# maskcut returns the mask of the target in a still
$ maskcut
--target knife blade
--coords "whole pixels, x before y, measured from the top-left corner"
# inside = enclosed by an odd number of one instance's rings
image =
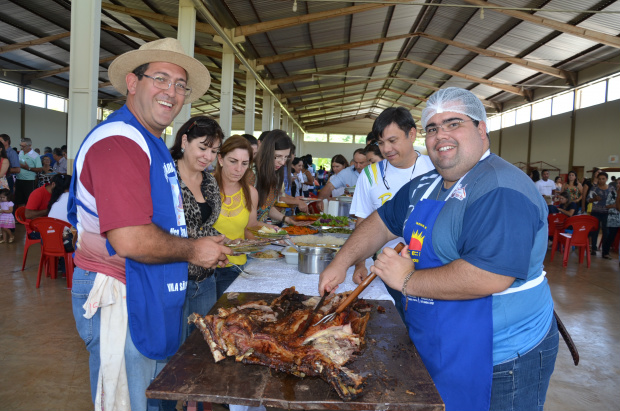
[[[323,304],[326,298],[329,293],[325,292],[311,313],[306,320],[306,322],[300,333],[298,334],[298,338],[301,338],[307,331],[312,323],[312,319],[313,319],[315,315]]]

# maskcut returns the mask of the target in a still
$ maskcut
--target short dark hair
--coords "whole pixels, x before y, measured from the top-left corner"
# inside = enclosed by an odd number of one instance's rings
[[[44,153],[50,153],[52,152],[52,148],[48,146],[47,145],[44,149]]]
[[[368,133],[366,139],[366,143],[367,145],[371,143],[372,142],[377,140],[377,136],[372,131]]]
[[[543,169],[541,172],[541,174],[547,172],[549,172],[549,170],[547,169]]]
[[[187,141],[190,142],[197,138],[203,138],[202,143],[212,148],[218,139],[220,144],[222,144],[224,137],[223,132],[218,123],[214,120],[205,116],[196,116],[191,118],[180,127],[178,131],[173,145],[170,149],[170,152],[173,159],[177,160],[183,157],[182,146],[182,139],[183,135],[187,135]]]
[[[366,146],[364,150],[365,154],[367,154],[372,153],[381,158],[384,159],[384,158],[378,146],[374,141]]]
[[[58,156],[61,157],[63,156],[63,153],[61,149],[59,148],[54,148],[53,150],[53,154]]]
[[[9,135],[7,134],[0,134],[0,138],[1,138],[5,141],[10,145],[11,143],[11,139]]]
[[[258,141],[262,142],[269,133],[271,131],[263,131],[260,135],[258,139]]]
[[[380,139],[384,130],[391,124],[394,123],[403,131],[407,137],[412,128],[416,129],[416,124],[410,112],[405,107],[392,107],[383,111],[375,120],[373,124],[372,131],[376,138]]]
[[[258,145],[258,141],[253,135],[249,134],[242,134],[241,136],[245,138],[250,144],[251,145]]]
[[[604,171],[600,171],[597,177],[597,178],[601,176],[606,176],[604,177],[609,178],[608,174]]]

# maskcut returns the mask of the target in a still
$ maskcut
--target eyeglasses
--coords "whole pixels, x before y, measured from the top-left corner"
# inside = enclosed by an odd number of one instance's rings
[[[172,81],[166,78],[158,76],[154,77],[144,74],[142,76],[152,79],[155,87],[164,90],[168,90],[173,83]],[[191,88],[188,88],[185,84],[181,83],[174,83],[175,92],[180,95],[189,96],[191,93]]]
[[[276,155],[275,158],[276,161],[285,161],[290,157],[288,156],[280,155]]]
[[[451,132],[463,126],[463,123],[469,122],[473,122],[475,120],[464,120],[458,119],[456,120],[451,120],[439,125],[435,125],[429,126],[422,132],[422,135],[428,137],[433,137],[437,135],[440,128],[443,132]]]

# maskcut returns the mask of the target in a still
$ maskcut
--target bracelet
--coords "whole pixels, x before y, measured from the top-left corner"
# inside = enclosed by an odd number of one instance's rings
[[[408,282],[411,278],[412,276],[415,272],[415,268],[414,268],[407,274],[403,283],[402,289],[401,291],[403,295],[404,295],[406,299],[406,303],[405,310],[407,310],[408,302],[408,295],[406,291],[406,289]]]

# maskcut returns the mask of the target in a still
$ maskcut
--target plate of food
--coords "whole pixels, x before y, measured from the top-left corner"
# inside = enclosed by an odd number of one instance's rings
[[[324,233],[335,234],[341,234],[348,235],[352,234],[353,230],[353,229],[342,227],[330,227],[322,230]]]
[[[297,206],[295,205],[290,204],[283,202],[279,202],[279,201],[274,203],[274,206],[282,208],[293,208]]]
[[[316,226],[342,227],[348,227],[349,223],[349,218],[345,216],[335,216],[327,214],[319,214],[317,220],[311,225]]]
[[[318,230],[309,227],[303,226],[290,226],[283,228],[289,235],[293,236],[306,235],[310,235],[317,234]]]
[[[285,257],[282,254],[277,251],[273,250],[265,250],[263,251],[254,252],[249,254],[248,253],[249,257],[262,260],[277,260]]]
[[[254,228],[247,229],[257,236],[263,238],[280,238],[288,235],[286,231],[282,229],[278,231],[267,226],[263,226],[258,229]]]
[[[296,221],[311,221],[313,222],[319,219],[319,216],[317,215],[308,215],[305,214],[301,215],[296,215],[291,217]]]

